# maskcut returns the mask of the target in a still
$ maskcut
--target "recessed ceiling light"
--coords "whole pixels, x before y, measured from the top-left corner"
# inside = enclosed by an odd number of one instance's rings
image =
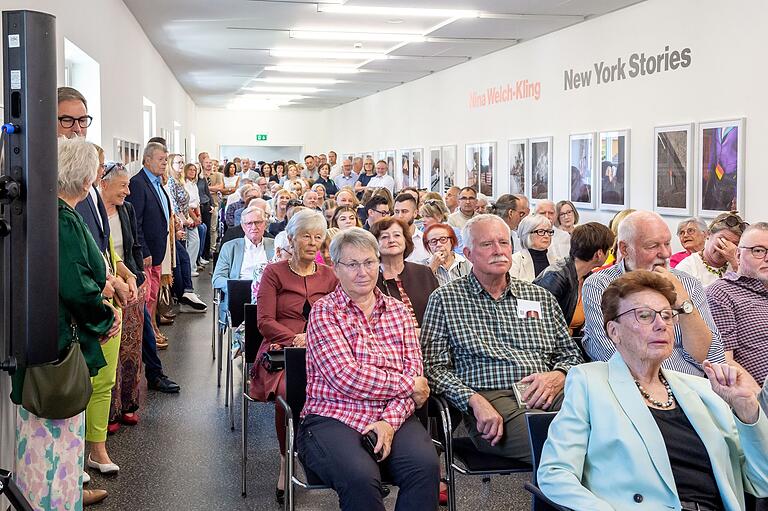
[[[301,49],[269,49],[269,56],[281,58],[311,58],[324,59],[347,60],[384,60],[388,58],[386,54],[366,52],[336,51],[320,51]]]
[[[356,41],[395,42],[423,42],[425,38],[424,35],[408,33],[387,33],[365,32],[324,31],[323,31],[289,30],[289,37],[296,39],[321,40]]]
[[[335,5],[318,5],[317,10],[321,12],[343,14],[366,15],[393,16],[416,17],[457,18],[475,18],[479,16],[479,12],[470,10],[436,9],[426,8],[407,8],[360,6]]]
[[[336,67],[324,66],[315,64],[303,65],[295,64],[297,65],[285,65],[267,66],[263,69],[267,71],[271,71],[293,73],[299,73],[338,74],[353,74],[361,72],[357,68],[351,67]]]
[[[330,78],[303,78],[281,77],[259,77],[252,80],[259,82],[282,84],[302,84],[331,85],[339,83],[343,83],[344,81]]]

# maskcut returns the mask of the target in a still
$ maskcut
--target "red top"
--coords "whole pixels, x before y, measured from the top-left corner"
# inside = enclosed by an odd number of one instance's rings
[[[307,333],[307,394],[302,416],[315,414],[336,419],[361,432],[368,425],[380,420],[386,420],[396,431],[415,410],[415,404],[411,397],[414,383],[413,378],[423,374],[421,351],[411,315],[402,302],[383,294],[375,288],[376,301],[370,318],[366,318],[363,312],[338,285],[332,293],[317,302],[311,311],[311,319]]]
[[[682,260],[688,257],[691,253],[684,249],[683,251],[673,254],[670,258],[669,264],[671,268],[675,268]]]

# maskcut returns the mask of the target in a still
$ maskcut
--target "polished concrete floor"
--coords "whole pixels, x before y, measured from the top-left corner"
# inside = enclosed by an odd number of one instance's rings
[[[212,361],[210,341],[212,314],[210,309],[206,314],[179,314],[174,325],[162,328],[170,340],[170,347],[160,354],[166,373],[181,385],[182,391],[177,395],[166,395],[150,391],[145,394],[138,426],[124,427],[108,439],[108,448],[113,461],[122,467],[118,476],[102,477],[90,470],[93,480],[88,487],[108,489],[110,495],[103,503],[89,508],[96,510],[175,511],[210,510],[280,510],[274,499],[279,457],[274,426],[274,405],[258,403],[250,407],[247,477],[248,489],[247,497],[241,496],[240,457],[240,413],[239,398],[235,402],[236,431],[231,431],[228,421],[228,411],[224,406],[224,388],[216,386],[216,362]],[[489,483],[483,483],[480,478],[459,476],[457,483],[458,508],[462,510],[498,510],[521,511],[530,509],[530,498],[522,487],[528,476],[493,477]],[[296,505],[297,510],[338,510],[336,494],[328,490],[306,491],[298,489]],[[194,281],[198,292],[208,304],[211,300],[210,276],[205,271]],[[385,501],[388,511],[395,508],[396,488]],[[235,388],[241,382],[236,373]]]

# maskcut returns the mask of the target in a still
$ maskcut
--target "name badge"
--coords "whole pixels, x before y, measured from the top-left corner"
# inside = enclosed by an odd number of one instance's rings
[[[541,303],[537,301],[518,299],[517,312],[518,318],[523,319],[541,319]]]

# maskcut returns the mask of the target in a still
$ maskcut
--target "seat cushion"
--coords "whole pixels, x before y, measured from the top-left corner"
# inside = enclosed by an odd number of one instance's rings
[[[491,471],[528,472],[532,471],[532,465],[508,458],[480,452],[476,448],[470,438],[466,437],[462,437],[453,439],[453,447],[454,459],[461,462],[471,471]]]

